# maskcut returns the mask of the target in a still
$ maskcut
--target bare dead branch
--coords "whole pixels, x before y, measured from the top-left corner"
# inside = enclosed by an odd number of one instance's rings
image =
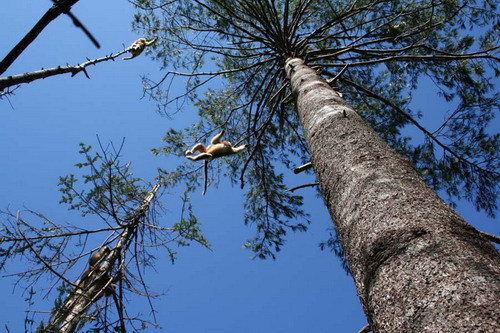
[[[73,23],[76,27],[81,28],[85,35],[89,38],[96,48],[100,49],[100,45],[96,38],[92,35],[88,29],[78,20],[74,14],[73,15],[69,9],[68,10],[64,12],[64,13],[70,17]],[[56,0],[52,0],[53,2],[57,4]]]
[[[127,52],[127,49],[116,54],[103,57],[95,59],[89,60],[78,65],[73,66],[69,65],[65,66],[60,66],[46,69],[42,69],[37,71],[29,72],[22,74],[0,78],[0,91],[8,87],[25,83],[29,83],[35,80],[42,79],[52,76],[69,73],[73,76],[83,71],[87,78],[90,78],[86,71],[86,67],[102,62],[116,59],[119,56]]]
[[[45,261],[27,238],[21,228],[20,224],[20,212],[18,211],[16,218],[16,223],[18,230],[18,232],[22,235],[23,239],[30,249],[31,251],[36,257],[45,267],[62,280],[66,282],[68,284],[76,287],[78,286],[67,279],[61,274],[54,269],[50,264]]]

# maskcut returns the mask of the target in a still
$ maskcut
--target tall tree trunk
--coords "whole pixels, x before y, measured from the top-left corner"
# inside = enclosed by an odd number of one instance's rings
[[[313,165],[327,205],[344,248],[357,290],[372,330],[380,332],[492,332],[500,327],[500,258],[494,247],[437,196],[424,182],[410,163],[387,145],[333,89],[299,58],[289,58],[285,66],[296,100],[297,109],[309,147]]]

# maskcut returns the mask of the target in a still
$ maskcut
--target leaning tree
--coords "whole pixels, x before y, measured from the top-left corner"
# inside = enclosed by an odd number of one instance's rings
[[[260,257],[273,256],[282,246],[287,230],[306,230],[307,214],[301,208],[301,198],[287,190],[279,165],[290,167],[310,161],[323,197],[334,223],[338,238],[347,263],[372,330],[384,332],[419,331],[492,331],[498,326],[499,312],[496,301],[500,295],[500,261],[496,251],[486,238],[466,222],[437,196],[437,190],[450,200],[467,199],[492,216],[496,213],[499,137],[488,128],[499,103],[493,80],[498,73],[498,18],[495,4],[490,1],[442,0],[432,1],[301,0],[293,1],[261,0],[254,1],[196,0],[176,1],[142,0],[133,2],[139,9],[134,22],[135,28],[159,37],[155,57],[164,67],[175,66],[160,79],[144,78],[147,91],[157,100],[162,111],[186,101],[194,102],[199,108],[200,123],[181,131],[171,129],[164,138],[167,145],[153,152],[160,154],[182,154],[193,141],[205,140],[220,128],[251,146],[246,153],[225,161],[229,178],[247,188],[245,223],[256,224],[257,234],[248,244]],[[189,185],[202,180],[199,166],[190,162],[183,165],[174,173],[163,174],[170,182],[186,179]],[[412,96],[423,93],[433,107],[421,111]],[[171,90],[179,78],[186,82],[185,94],[173,96]],[[211,178],[220,171],[221,158],[210,162]],[[435,115],[441,99],[448,111],[439,118]],[[427,125],[431,118],[442,121],[434,129]]]

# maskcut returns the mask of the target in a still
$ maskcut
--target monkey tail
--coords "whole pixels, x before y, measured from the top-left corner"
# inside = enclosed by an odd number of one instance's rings
[[[203,195],[205,195],[207,190],[208,182],[208,162],[206,159],[204,162],[204,188],[202,194]]]

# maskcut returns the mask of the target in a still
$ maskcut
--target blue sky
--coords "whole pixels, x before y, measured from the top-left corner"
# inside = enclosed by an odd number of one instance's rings
[[[198,192],[193,195],[194,209],[213,248],[209,251],[196,245],[180,249],[177,263],[171,266],[166,253],[159,252],[156,270],[148,270],[146,279],[152,290],[163,295],[153,301],[159,325],[167,332],[247,333],[254,332],[357,332],[366,322],[351,279],[341,268],[338,259],[329,251],[320,251],[318,243],[327,239],[326,229],[332,224],[322,201],[313,189],[300,190],[313,223],[307,233],[290,234],[286,245],[275,261],[251,260],[252,253],[242,248],[242,244],[253,235],[254,229],[243,225],[243,191],[223,181],[219,188],[211,187],[204,198]],[[157,114],[155,103],[143,97],[140,76],[149,73],[153,79],[161,77],[160,65],[143,56],[130,61],[105,62],[88,69],[91,81],[81,74],[56,76],[21,86],[12,97],[0,101],[0,208],[20,209],[24,206],[43,213],[55,221],[87,225],[98,222],[91,217],[83,218],[59,204],[58,177],[76,171],[73,166],[79,160],[78,145],[81,141],[97,147],[96,134],[105,142],[119,143],[125,136],[123,159],[132,162],[134,175],[152,181],[158,167],[167,168],[177,162],[173,158],[155,157],[148,151],[161,145],[160,139],[170,127],[181,128],[195,122],[196,108],[187,107],[172,120]],[[99,51],[64,15],[51,23],[4,75],[11,75],[61,65],[78,63],[122,50],[139,36],[129,30],[134,10],[126,1],[81,0],[72,11],[92,32],[103,46]],[[15,45],[51,5],[50,1],[17,0],[4,3],[0,15],[0,59]],[[0,326],[8,325],[12,332],[22,331],[25,310],[49,311],[54,297],[53,292],[32,307],[25,302],[22,284],[15,286],[16,279],[4,275],[22,270],[25,266],[18,261],[1,274],[0,287],[4,308],[0,321]],[[466,204],[461,204],[458,211],[478,229],[499,234],[500,230],[495,223]],[[179,193],[169,193],[162,200],[167,215],[162,220],[166,227],[175,222],[179,214]],[[145,299],[132,298],[127,306],[129,315],[141,314],[146,319],[152,319]],[[294,176],[290,173],[288,178],[291,187],[312,181],[310,177]],[[435,105],[431,98],[423,98],[419,105],[422,110]],[[37,285],[40,296],[45,296],[51,283]]]

